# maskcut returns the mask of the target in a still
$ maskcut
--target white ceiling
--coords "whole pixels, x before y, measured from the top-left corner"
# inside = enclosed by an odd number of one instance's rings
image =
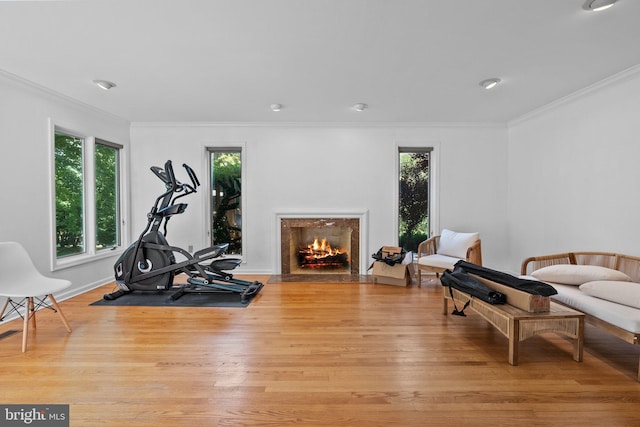
[[[613,8],[598,13],[582,10],[583,0],[114,0],[77,0],[73,1],[0,1],[0,69],[75,99],[131,121],[362,123],[505,123],[535,109],[640,64],[640,0],[619,0]],[[489,77],[500,77],[504,82],[492,91],[483,90],[478,82]],[[106,92],[90,83],[96,78],[114,81],[118,87]],[[358,101],[370,105],[363,113],[349,108]],[[284,109],[276,114],[268,108],[271,103],[283,103]]]

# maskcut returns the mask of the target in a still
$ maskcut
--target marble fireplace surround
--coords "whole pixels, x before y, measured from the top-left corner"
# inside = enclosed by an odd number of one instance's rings
[[[275,220],[275,233],[276,239],[274,272],[279,275],[283,274],[283,259],[286,264],[290,252],[288,248],[283,246],[282,238],[283,232],[282,225],[292,221],[282,221],[292,219],[296,222],[305,222],[297,220],[308,220],[312,223],[314,220],[345,219],[356,220],[358,234],[355,243],[352,238],[352,244],[351,252],[357,251],[358,257],[358,263],[351,268],[352,274],[366,274],[368,267],[367,262],[369,261],[367,256],[368,244],[368,210],[364,209],[334,210],[327,209],[317,210],[279,210],[274,212]],[[357,242],[357,248],[353,247]]]

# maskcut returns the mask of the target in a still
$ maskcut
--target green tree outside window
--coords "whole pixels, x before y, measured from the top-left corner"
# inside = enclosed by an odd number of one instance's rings
[[[399,245],[408,251],[417,251],[417,245],[428,237],[429,221],[429,151],[424,150],[405,151],[400,151],[399,203]]]
[[[58,257],[82,253],[85,251],[84,220],[84,186],[83,179],[84,175],[83,168],[83,139],[69,135],[55,133],[55,180],[56,202],[56,253]]]
[[[101,249],[113,247],[119,245],[119,228],[118,183],[117,179],[118,165],[118,149],[97,143],[95,147],[95,169],[96,213],[96,249]]]
[[[240,149],[211,149],[210,157],[211,169],[211,181],[212,195],[211,200],[212,222],[212,244],[218,244],[229,243],[227,254],[242,255],[242,178],[242,161]]]
[[[91,251],[109,248],[120,244],[119,224],[120,220],[118,177],[119,173],[118,164],[119,146],[98,140],[93,147],[94,154],[92,162],[85,158],[86,139],[56,129],[54,137],[55,199],[56,241],[56,257],[59,258],[86,253],[90,247]],[[87,203],[94,203],[95,224],[87,223]],[[95,178],[94,187],[87,187],[85,183],[88,168],[93,168]]]

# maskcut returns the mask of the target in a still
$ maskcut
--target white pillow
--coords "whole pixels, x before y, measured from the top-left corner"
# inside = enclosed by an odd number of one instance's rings
[[[636,283],[627,281],[592,281],[583,284],[579,287],[582,292],[595,297],[635,308],[640,308],[640,283]]]
[[[462,259],[466,259],[467,249],[479,239],[479,233],[461,233],[452,231],[447,229],[443,229],[440,236],[437,251],[438,254]]]
[[[630,282],[631,278],[623,272],[600,266],[590,265],[557,264],[539,269],[531,273],[532,276],[542,281],[568,285],[580,285],[587,282],[594,281],[625,281]]]

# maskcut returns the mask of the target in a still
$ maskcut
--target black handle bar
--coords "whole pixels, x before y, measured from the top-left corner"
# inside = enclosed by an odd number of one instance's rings
[[[187,164],[183,164],[183,166],[187,172],[188,175],[192,182],[194,187],[196,187],[200,186],[200,183],[196,175],[194,170],[188,165]]]
[[[171,160],[167,160],[164,167],[165,171],[168,176],[169,180],[169,182],[172,186],[172,188],[176,188],[178,184],[176,180],[175,175],[173,169]]]
[[[165,170],[161,168],[156,166],[153,166],[150,168],[152,172],[166,184],[170,184],[169,178],[165,172]]]
[[[171,160],[167,160],[164,166],[164,169],[153,165],[150,169],[157,177],[161,179],[170,190],[179,192],[184,189],[188,189],[188,193],[195,192],[200,183],[194,170],[188,164],[183,164],[184,167],[193,185],[191,186],[181,183],[176,180]]]
[[[164,169],[156,166],[153,166],[149,169],[169,187],[173,189],[178,185],[177,181],[176,181],[172,166],[171,160],[167,160],[164,166]]]

